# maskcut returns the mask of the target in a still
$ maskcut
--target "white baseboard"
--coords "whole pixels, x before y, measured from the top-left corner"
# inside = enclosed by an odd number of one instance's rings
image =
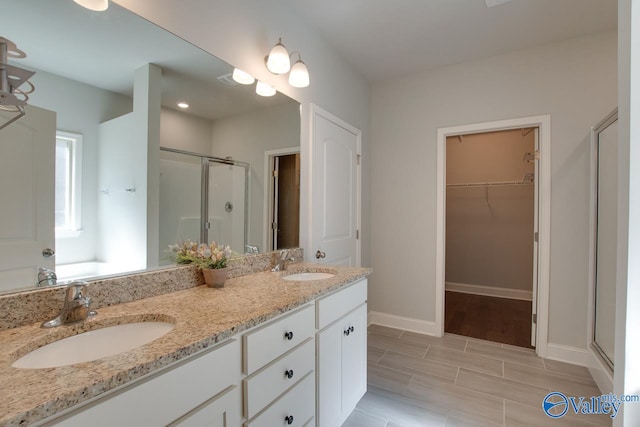
[[[411,318],[373,311],[368,312],[368,323],[414,332],[428,335],[437,336],[435,322]]]
[[[512,299],[532,301],[532,291],[488,286],[450,282],[445,282],[445,290],[448,291],[496,297]]]
[[[548,343],[545,358],[546,358],[563,362],[586,367],[590,367],[592,360],[592,354],[589,350],[585,349],[562,345],[560,344]]]
[[[589,366],[589,370],[593,378],[602,394],[607,394],[613,392],[613,376],[610,370],[593,350],[591,350],[591,362]]]

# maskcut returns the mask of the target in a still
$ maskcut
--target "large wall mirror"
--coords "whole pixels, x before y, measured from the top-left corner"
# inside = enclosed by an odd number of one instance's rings
[[[595,194],[596,198],[595,227],[595,258],[593,316],[593,329],[592,346],[603,362],[613,370],[614,364],[615,334],[617,238],[618,174],[618,132],[617,111],[614,111],[595,127],[594,134],[596,168],[595,175],[596,183]]]
[[[106,12],[92,12],[69,0],[10,0],[3,2],[3,16],[12,17],[3,24],[0,36],[12,41],[27,57],[9,56],[9,63],[36,72],[30,79],[36,90],[30,94],[25,116],[0,131],[0,218],[0,294],[37,286],[37,267],[55,268],[60,280],[95,277],[153,268],[167,263],[167,245],[189,239],[196,241],[206,240],[231,245],[236,253],[244,253],[248,244],[262,251],[298,246],[300,108],[297,102],[282,94],[262,98],[255,93],[255,85],[238,85],[232,78],[233,67],[112,2]],[[0,125],[11,117],[11,112],[0,111]]]

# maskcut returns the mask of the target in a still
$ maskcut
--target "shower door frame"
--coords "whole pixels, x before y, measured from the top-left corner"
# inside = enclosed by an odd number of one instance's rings
[[[201,158],[201,207],[200,211],[201,215],[200,228],[200,242],[204,242],[208,243],[208,232],[210,225],[208,218],[209,192],[209,171],[210,163],[217,163],[226,165],[243,167],[245,180],[244,187],[244,231],[243,248],[248,244],[250,200],[249,196],[250,184],[250,164],[247,162],[205,155],[188,151],[166,147],[160,147],[161,151]]]

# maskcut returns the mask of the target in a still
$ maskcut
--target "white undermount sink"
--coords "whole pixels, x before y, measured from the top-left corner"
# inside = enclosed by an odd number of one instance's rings
[[[32,369],[47,368],[64,366],[91,361],[125,352],[146,344],[164,335],[173,329],[175,325],[167,322],[150,321],[130,323],[93,330],[58,340],[30,352],[15,361],[12,366],[17,368]]]
[[[282,279],[286,281],[307,281],[322,280],[331,278],[335,276],[335,274],[324,272],[300,272],[302,273],[297,273],[284,276]]]

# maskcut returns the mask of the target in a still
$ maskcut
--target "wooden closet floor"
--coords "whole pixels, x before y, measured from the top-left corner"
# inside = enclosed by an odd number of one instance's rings
[[[501,298],[446,291],[445,296],[445,332],[528,348],[531,348],[531,327],[532,309],[530,301]]]

